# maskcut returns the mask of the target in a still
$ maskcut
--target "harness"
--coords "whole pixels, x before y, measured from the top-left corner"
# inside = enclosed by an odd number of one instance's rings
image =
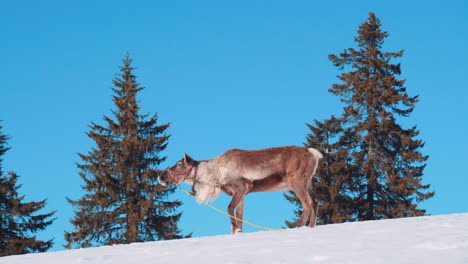
[[[167,170],[169,174],[169,175],[176,183],[178,186],[178,183],[187,180],[187,179],[194,168],[194,174],[192,188],[190,192],[190,194],[195,195],[196,193],[195,187],[197,172],[198,166],[194,166],[199,164],[193,164],[195,165],[191,165],[189,168],[182,172],[177,172],[170,169]],[[183,178],[181,179],[180,180],[177,176],[179,175],[183,175]]]

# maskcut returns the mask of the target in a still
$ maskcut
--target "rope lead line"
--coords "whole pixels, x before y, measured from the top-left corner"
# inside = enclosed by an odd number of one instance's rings
[[[274,231],[286,231],[286,229],[277,229],[265,227],[258,225],[252,223],[242,219],[238,218],[227,213],[200,199],[181,187],[180,188],[180,184],[178,187],[184,192],[198,201],[203,204],[221,213],[239,221],[241,221],[252,226],[262,229]]]

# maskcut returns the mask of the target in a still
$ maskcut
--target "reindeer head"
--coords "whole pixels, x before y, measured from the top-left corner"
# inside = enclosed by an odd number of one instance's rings
[[[158,178],[159,183],[164,186],[172,185],[180,183],[188,178],[194,166],[195,166],[199,163],[188,155],[184,153],[184,157],[180,160],[173,166],[162,173]]]

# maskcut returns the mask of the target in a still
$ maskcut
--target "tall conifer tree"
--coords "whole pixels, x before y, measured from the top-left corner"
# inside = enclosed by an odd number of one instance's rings
[[[420,151],[424,144],[422,140],[416,138],[419,134],[416,126],[406,129],[397,123],[397,117],[408,117],[418,101],[418,96],[409,96],[404,85],[406,81],[397,78],[401,73],[400,64],[392,64],[391,60],[403,56],[403,50],[396,52],[385,52],[381,51],[384,39],[390,35],[381,29],[381,21],[371,12],[366,21],[359,26],[358,35],[355,39],[359,49],[349,48],[338,55],[330,54],[329,58],[335,66],[342,70],[346,67],[352,71],[340,74],[339,78],[342,83],[334,84],[329,91],[339,97],[345,104],[343,116],[347,131],[353,138],[353,144],[350,150],[351,162],[359,169],[356,173],[354,182],[359,185],[354,200],[354,217],[358,220],[367,220],[425,215],[425,210],[417,207],[418,203],[433,196],[433,192],[426,191],[431,186],[422,183],[423,170],[428,156],[423,155]]]
[[[113,111],[114,118],[103,117],[108,126],[102,126],[92,123],[88,136],[94,140],[97,146],[87,154],[78,154],[84,163],[78,164],[80,176],[85,182],[83,189],[86,193],[81,199],[74,201],[69,199],[70,203],[78,209],[71,222],[74,226],[74,231],[65,233],[65,238],[68,242],[67,247],[77,246],[82,247],[183,238],[177,225],[182,213],[176,213],[176,209],[181,205],[180,201],[168,201],[168,196],[175,191],[175,187],[166,188],[158,184],[156,177],[156,170],[159,164],[165,160],[160,153],[167,147],[169,136],[166,131],[170,124],[157,125],[157,113],[151,117],[139,114],[139,108],[136,94],[143,89],[136,81],[136,77],[133,73],[132,61],[127,54],[119,73],[113,82],[115,86],[113,100],[117,109]]]
[[[397,78],[401,73],[400,63],[394,64],[390,60],[402,57],[404,51],[392,52],[381,51],[384,39],[390,35],[381,29],[381,23],[374,13],[369,13],[367,20],[359,26],[358,35],[355,39],[359,48],[349,48],[338,55],[329,54],[329,58],[335,67],[341,70],[350,69],[338,77],[342,83],[333,84],[329,91],[340,98],[345,104],[343,116],[331,123],[333,118],[322,123],[318,122],[309,126],[312,132],[307,139],[311,147],[324,146],[329,139],[322,136],[323,132],[330,132],[338,136],[337,143],[343,146],[329,146],[332,156],[325,157],[318,173],[316,187],[322,199],[322,208],[319,213],[319,222],[326,223],[354,220],[367,220],[425,215],[425,210],[418,208],[418,203],[433,196],[434,192],[427,191],[431,185],[422,183],[423,172],[428,158],[420,152],[424,145],[423,141],[417,138],[419,132],[415,126],[404,129],[397,121],[397,117],[409,117],[418,101],[418,96],[409,96],[404,85],[405,81]],[[339,182],[340,189],[335,192],[336,182]],[[340,132],[334,129],[340,127]],[[344,204],[349,207],[343,209]],[[290,200],[294,201],[294,195]]]
[[[41,214],[37,213],[46,206],[46,200],[35,202],[24,202],[24,196],[20,196],[18,191],[21,186],[17,182],[18,176],[15,172],[10,172],[5,175],[2,170],[3,156],[9,148],[7,144],[8,137],[2,133],[2,126],[0,126],[0,256],[2,256],[40,252],[44,252],[51,248],[53,244],[52,239],[47,241],[39,240],[34,234],[44,229],[54,221],[51,218],[55,212]]]

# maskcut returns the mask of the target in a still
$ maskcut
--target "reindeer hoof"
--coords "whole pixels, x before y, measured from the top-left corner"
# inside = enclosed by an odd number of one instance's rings
[[[193,196],[197,195],[196,194],[196,191],[195,190],[191,190],[189,193]]]

